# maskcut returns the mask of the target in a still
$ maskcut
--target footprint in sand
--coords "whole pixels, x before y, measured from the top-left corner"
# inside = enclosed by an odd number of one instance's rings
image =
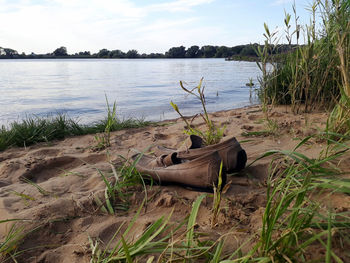
[[[21,179],[27,179],[32,181],[36,183],[40,183],[46,181],[52,177],[60,175],[62,172],[62,170],[69,170],[78,166],[82,164],[82,161],[74,157],[68,156],[64,156],[60,157],[56,157],[51,159],[45,160],[43,162],[35,164],[24,173],[21,177]]]
[[[253,130],[254,126],[248,125],[242,125],[241,127],[242,129],[250,131]]]
[[[153,137],[154,141],[159,140],[166,140],[170,137],[168,135],[160,133],[157,133],[153,135]]]
[[[65,156],[57,157],[45,160],[39,163],[36,163],[29,168],[20,178],[23,180],[24,178],[29,180],[35,183],[41,183],[48,180],[53,177],[61,175],[64,171],[68,171],[78,167],[82,165],[89,164],[95,164],[106,160],[106,155],[102,154],[98,154],[94,155],[91,155],[87,157],[83,158],[78,158],[71,156]]]
[[[260,117],[257,115],[249,115],[248,118],[250,120],[256,120]]]
[[[30,152],[28,155],[28,156],[39,157],[47,157],[56,156],[60,151],[60,149],[54,148],[46,148],[42,149],[41,149],[34,151]]]

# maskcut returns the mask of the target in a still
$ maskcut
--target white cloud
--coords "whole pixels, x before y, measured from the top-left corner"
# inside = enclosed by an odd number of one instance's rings
[[[293,0],[276,0],[271,4],[276,6],[278,5],[281,5],[293,3]]]
[[[47,53],[62,45],[67,47],[69,53],[86,50],[97,52],[100,48],[119,49],[126,51],[130,49],[137,49],[141,52],[156,52],[162,49],[172,47],[174,42],[188,42],[195,35],[199,37],[199,33],[213,35],[203,26],[196,26],[192,25],[198,20],[194,17],[167,19],[157,18],[156,13],[177,12],[190,11],[197,6],[213,2],[213,0],[173,0],[166,3],[137,6],[130,0],[62,0],[40,1],[22,0],[16,1],[0,0],[0,25],[7,25],[0,27],[0,42],[2,46],[13,48],[20,52]],[[181,39],[174,41],[175,36]]]
[[[193,7],[204,4],[208,4],[214,1],[215,0],[177,0],[169,2],[160,4],[156,4],[149,6],[148,10],[153,11],[162,11],[179,12],[190,11]]]
[[[139,32],[145,32],[149,31],[158,32],[161,30],[171,30],[174,28],[182,27],[182,26],[190,24],[196,21],[198,19],[194,17],[192,18],[190,18],[178,20],[170,20],[160,19],[155,21],[151,24],[143,27],[137,30]]]

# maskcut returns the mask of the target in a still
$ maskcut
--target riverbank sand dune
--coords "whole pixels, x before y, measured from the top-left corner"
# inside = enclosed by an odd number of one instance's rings
[[[137,151],[142,151],[150,147],[151,151],[158,145],[174,148],[180,147],[187,136],[183,133],[184,123],[180,118],[156,126],[124,130],[112,133],[110,148],[98,151],[94,149],[96,142],[93,135],[68,138],[64,140],[36,145],[25,148],[12,148],[0,153],[0,220],[11,219],[27,219],[16,226],[24,225],[26,231],[33,230],[25,236],[19,250],[30,249],[20,257],[19,262],[89,262],[91,253],[88,237],[100,240],[102,245],[107,243],[123,222],[130,222],[144,198],[143,186],[134,186],[132,190],[134,194],[130,196],[130,207],[128,211],[117,211],[115,215],[107,215],[101,211],[94,201],[94,194],[103,197],[105,185],[97,169],[107,174],[111,172],[111,163],[118,167],[123,163],[123,157],[128,158]],[[226,242],[232,250],[253,235],[261,226],[261,219],[266,201],[266,181],[270,159],[266,158],[256,162],[237,175],[229,175],[230,186],[224,196],[224,207],[219,214],[216,227],[211,228],[211,198],[206,198],[199,211],[197,222],[199,231],[209,233],[209,237],[215,238],[232,230],[232,237]],[[270,135],[244,137],[241,133],[267,130],[267,123],[259,105],[250,107],[219,112],[210,114],[216,125],[227,125],[225,136],[234,136],[240,141],[248,156],[248,164],[269,150],[276,149],[292,150],[305,136],[310,135],[325,127],[327,116],[324,112],[298,115],[294,115],[286,107],[277,107],[268,114],[275,125],[269,127]],[[167,185],[167,186],[147,186],[148,198],[147,208],[143,208],[133,228],[132,235],[137,236],[150,224],[163,215],[167,215],[174,209],[170,222],[180,222],[191,210],[192,202],[202,193],[182,186]],[[350,196],[334,192],[327,202],[340,210],[347,211],[350,207]],[[325,144],[313,139],[299,150],[311,158],[317,157]],[[8,232],[13,222],[0,224],[0,233],[2,237]],[[193,124],[200,128],[205,125],[198,117]],[[28,179],[37,185],[29,184]]]

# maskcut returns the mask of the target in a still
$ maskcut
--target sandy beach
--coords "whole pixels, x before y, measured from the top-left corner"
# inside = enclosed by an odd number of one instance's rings
[[[130,191],[130,208],[126,211],[117,211],[115,215],[104,214],[94,200],[94,195],[103,199],[105,186],[98,169],[108,176],[111,172],[111,164],[118,168],[124,163],[123,157],[128,158],[138,151],[142,151],[150,147],[149,151],[155,150],[157,145],[179,148],[187,137],[183,132],[184,128],[183,119],[169,120],[154,126],[112,132],[111,146],[103,150],[94,149],[96,142],[93,135],[73,137],[60,141],[39,144],[25,148],[11,148],[0,153],[0,220],[13,219],[25,219],[16,223],[30,233],[24,237],[18,249],[27,251],[20,255],[19,262],[89,262],[91,257],[91,249],[89,238],[100,241],[102,247],[107,245],[118,227],[126,228],[123,222],[130,222],[141,204],[145,194],[142,185],[134,186]],[[305,137],[316,133],[326,126],[327,114],[323,112],[295,115],[286,107],[276,107],[268,114],[277,126],[269,132],[259,136],[243,136],[242,133],[265,131],[267,127],[260,105],[212,113],[211,118],[217,126],[226,125],[225,137],[235,136],[247,153],[248,159],[247,168],[235,175],[228,175],[229,188],[223,195],[222,207],[215,227],[211,228],[212,197],[208,196],[203,202],[198,214],[196,230],[206,233],[214,240],[219,236],[229,233],[224,249],[234,250],[248,240],[242,250],[247,251],[256,240],[256,234],[261,227],[262,217],[266,202],[266,183],[269,165],[272,157],[262,159],[249,166],[249,164],[268,150],[291,150]],[[191,211],[193,201],[203,193],[179,185],[153,186],[147,185],[148,202],[142,210],[129,235],[136,238],[149,225],[162,216],[167,216],[173,211],[170,222],[181,222]],[[324,193],[325,199],[319,201],[340,211],[348,211],[350,207],[350,195],[334,192],[329,199],[329,193]],[[325,142],[312,139],[298,150],[310,158],[317,158],[325,146]],[[0,236],[4,237],[14,222],[0,223]],[[348,154],[335,165],[345,168],[350,159]],[[200,129],[206,124],[198,117],[193,124]],[[325,249],[321,247],[316,247],[313,256],[324,253]],[[27,183],[25,179],[35,183],[40,188]]]

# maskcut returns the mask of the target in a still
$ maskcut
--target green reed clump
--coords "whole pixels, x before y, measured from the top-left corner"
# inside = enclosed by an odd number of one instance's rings
[[[26,237],[31,233],[37,230],[38,228],[37,226],[30,230],[26,230],[26,227],[22,223],[30,220],[24,219],[8,219],[4,220],[0,220],[0,224],[8,224],[9,229],[5,235],[1,237],[0,242],[0,260],[2,263],[13,262],[19,262],[17,258],[29,251],[31,251],[38,248],[30,248],[23,251],[20,247]],[[42,246],[39,247],[42,248]]]
[[[349,97],[350,93],[349,82],[350,40],[349,42],[350,28],[349,21],[350,7],[349,0],[336,0],[332,1],[322,0],[315,0],[310,8],[311,15],[310,24],[300,26],[295,6],[293,6],[294,26],[293,30],[291,24],[292,16],[286,13],[285,22],[285,36],[291,48],[284,60],[274,61],[267,48],[278,48],[278,43],[281,39],[276,37],[276,32],[271,33],[265,24],[265,49],[257,51],[261,61],[258,64],[263,73],[260,79],[260,88],[259,95],[264,107],[269,104],[290,104],[295,113],[302,111],[308,112],[320,107],[330,109],[337,105],[332,118],[332,126],[335,128],[340,126],[344,130],[350,127],[346,120],[349,116]],[[318,14],[321,14],[322,21],[320,29],[316,28]],[[299,45],[303,36],[305,44]],[[298,43],[296,47],[292,46],[292,42]],[[270,66],[270,70],[265,69]]]
[[[138,158],[132,162],[131,162],[122,156],[119,156],[125,161],[123,165],[117,169],[111,162],[110,164],[112,172],[111,174],[102,172],[101,170],[96,168],[97,171],[100,175],[106,186],[104,194],[104,200],[102,200],[97,196],[95,196],[95,201],[97,205],[98,205],[102,212],[112,214],[116,214],[117,210],[122,211],[128,210],[130,205],[129,198],[134,192],[131,188],[137,185],[142,184],[144,188],[145,200],[147,200],[147,192],[146,185],[143,178],[139,172],[134,168],[142,156],[142,153]],[[151,183],[152,181],[150,177]]]
[[[341,172],[328,164],[336,160],[349,152],[350,148],[347,144],[332,140],[332,136],[324,133],[324,137],[332,148],[326,155],[317,159],[311,159],[296,150],[309,141],[312,137],[307,137],[292,151],[273,150],[266,153],[261,157],[275,156],[267,183],[267,203],[262,220],[263,224],[258,241],[254,247],[244,258],[243,262],[248,262],[257,258],[263,262],[305,262],[306,254],[310,252],[310,246],[317,244],[324,247],[326,251],[327,263],[332,259],[336,262],[343,262],[332,250],[331,244],[335,242],[334,238],[328,234],[333,230],[337,229],[341,237],[340,245],[349,246],[350,240],[343,237],[350,232],[350,214],[335,213],[330,217],[325,216],[325,212],[322,205],[316,201],[317,194],[321,193],[320,189],[331,191],[338,191],[346,193],[350,190],[348,181],[340,178]],[[342,136],[346,139],[350,138]]]
[[[193,203],[191,212],[189,216],[177,223],[170,223],[172,212],[165,217],[163,216],[157,219],[151,224],[140,234],[138,234],[136,238],[132,238],[133,234],[133,226],[139,217],[145,201],[142,204],[131,221],[128,224],[125,231],[122,230],[124,223],[117,229],[112,238],[106,245],[105,249],[102,249],[99,242],[90,239],[90,243],[92,254],[91,262],[95,263],[120,262],[219,262],[223,255],[222,249],[223,245],[222,239],[212,242],[202,242],[198,240],[198,234],[195,229],[197,216],[201,203],[207,194],[201,194]],[[116,245],[109,247],[113,240]]]
[[[21,243],[25,235],[24,232],[24,227],[20,227],[15,224],[13,224],[10,228],[7,234],[3,238],[0,242],[0,258],[1,262],[10,262],[9,258],[15,258],[17,254],[18,245]],[[10,220],[2,220],[1,219],[0,224],[7,223],[13,221],[20,221],[18,220],[14,220],[8,219]]]
[[[335,0],[331,6],[326,2],[323,7],[325,11],[323,15],[324,19],[327,23],[328,27],[326,29],[328,35],[332,36],[332,40],[334,43],[337,53],[339,61],[338,69],[339,69],[341,76],[341,81],[339,82],[340,98],[332,112],[329,119],[329,128],[333,131],[345,134],[350,132],[350,18],[350,2],[348,1]]]
[[[3,125],[0,129],[0,152],[12,146],[24,147],[41,142],[48,142],[54,140],[60,140],[69,136],[73,136],[97,133],[107,133],[110,137],[110,132],[128,128],[134,128],[146,126],[152,124],[150,122],[142,120],[132,119],[121,120],[115,117],[114,117],[112,123],[109,114],[104,120],[93,123],[89,125],[85,125],[79,124],[79,122],[63,114],[58,114],[55,116],[49,116],[44,118],[33,116],[28,117],[20,122],[16,121],[10,124],[8,128]]]
[[[184,87],[182,81],[180,81],[180,85],[183,90],[187,93],[194,96],[200,100],[202,107],[203,111],[200,115],[203,119],[206,125],[207,129],[203,131],[193,127],[190,122],[188,122],[186,118],[181,114],[177,105],[171,101],[170,103],[173,108],[180,116],[184,121],[188,129],[184,132],[189,135],[196,135],[201,137],[206,145],[210,145],[218,143],[222,139],[224,132],[226,128],[225,125],[223,128],[217,127],[214,124],[210,119],[206,107],[206,102],[204,92],[205,87],[203,85],[202,87],[203,77],[197,86],[190,90]]]

